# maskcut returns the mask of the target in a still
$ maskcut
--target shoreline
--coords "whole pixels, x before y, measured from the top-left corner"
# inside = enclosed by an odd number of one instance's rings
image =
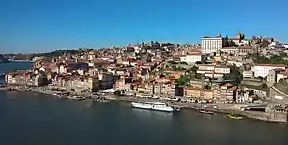
[[[113,95],[115,94],[108,93],[102,96],[109,101],[130,102],[142,102],[149,101],[160,102],[164,102],[171,106],[180,108],[182,109],[193,110],[197,111],[199,109],[207,111],[210,111],[219,114],[237,114],[246,118],[253,120],[257,120],[266,122],[271,123],[286,123],[288,122],[282,119],[279,120],[270,118],[271,113],[270,115],[268,112],[250,111],[240,111],[239,106],[235,106],[238,104],[221,104],[217,103],[209,104],[193,103],[168,101],[159,99],[143,98],[136,97],[118,96]],[[6,89],[0,89],[0,91],[22,91],[40,93],[48,95],[53,95],[59,93],[59,92],[54,91],[50,90],[45,87],[37,88],[30,88],[23,86],[8,86],[4,88]],[[91,93],[85,93],[81,95],[86,95],[91,96]],[[214,106],[218,106],[215,109]]]
[[[245,111],[229,109],[222,106],[221,108],[216,109],[204,107],[204,105],[208,105],[206,104],[189,103],[179,102],[174,102],[166,101],[165,103],[169,104],[169,105],[174,107],[178,107],[182,109],[192,110],[196,111],[201,110],[210,111],[217,114],[226,114],[224,115],[232,114],[236,114],[244,117],[247,119],[261,121],[269,123],[274,123],[279,124],[283,123],[286,124],[288,123],[283,121],[277,120],[269,120],[269,118],[267,116],[268,113],[264,112],[252,111]],[[118,100],[116,101],[123,101],[127,102],[140,101],[138,102],[145,101],[162,101],[158,99],[150,99],[140,98],[124,97],[120,97],[116,99]],[[209,104],[212,105],[218,105],[219,107],[219,104]]]

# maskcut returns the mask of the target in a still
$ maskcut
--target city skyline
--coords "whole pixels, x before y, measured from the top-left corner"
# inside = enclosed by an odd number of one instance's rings
[[[288,13],[284,6],[288,4],[286,1],[276,0],[272,3],[266,0],[259,2],[244,0],[239,3],[227,0],[215,1],[210,0],[204,1],[195,1],[191,2],[183,0],[176,3],[169,0],[164,1],[160,0],[156,2],[150,0],[140,1],[124,0],[120,2],[113,0],[100,1],[95,2],[88,0],[84,2],[74,0],[69,2],[52,0],[48,2],[28,0],[24,2],[17,0],[2,0],[0,7],[0,18],[2,23],[0,29],[3,35],[0,36],[0,53],[15,53],[44,52],[51,51],[55,49],[70,49],[83,47],[96,48],[109,47],[113,45],[118,46],[154,40],[160,41],[166,41],[178,43],[200,43],[201,37],[206,36],[215,36],[220,33],[224,36],[234,37],[237,32],[244,32],[248,38],[254,35],[261,35],[275,38],[284,42],[288,42],[288,38],[284,35],[287,31],[288,20],[284,18],[286,13]]]

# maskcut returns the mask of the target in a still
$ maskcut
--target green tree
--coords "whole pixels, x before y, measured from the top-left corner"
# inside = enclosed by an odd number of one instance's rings
[[[242,76],[239,70],[236,66],[231,66],[230,69],[230,73],[224,76],[224,80],[225,79],[231,80],[229,79],[234,80],[235,80],[235,83],[232,85],[239,85],[242,80]]]
[[[185,86],[186,85],[190,82],[191,79],[192,78],[186,75],[181,75],[179,79],[176,80],[176,84],[181,86]]]
[[[116,96],[121,96],[121,91],[117,90],[114,92],[115,97]]]
[[[173,64],[177,64],[177,62],[173,61],[168,61],[168,63]]]

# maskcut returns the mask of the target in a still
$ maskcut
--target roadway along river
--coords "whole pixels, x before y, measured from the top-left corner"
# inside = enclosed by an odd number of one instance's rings
[[[184,110],[177,114],[172,114],[161,112],[156,112],[132,108],[129,104],[124,102],[103,104],[92,104],[86,101],[82,102],[67,100],[58,100],[52,96],[29,92],[10,92],[0,91],[0,144],[3,145],[232,145],[288,145],[288,125],[266,123],[259,121],[245,120],[232,120],[223,115],[209,115],[203,114],[190,110]]]

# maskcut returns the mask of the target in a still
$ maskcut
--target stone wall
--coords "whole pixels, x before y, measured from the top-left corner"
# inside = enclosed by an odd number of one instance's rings
[[[273,122],[278,122],[287,123],[288,119],[287,121],[287,112],[272,112],[274,113],[269,113],[269,120]]]
[[[272,86],[269,91],[269,98],[272,104],[273,103],[274,103],[283,105],[288,104],[288,95],[282,92],[278,89],[276,87]]]
[[[246,80],[242,80],[241,83],[243,85],[253,86],[257,86],[258,87],[264,85],[262,84],[266,84],[264,82],[260,81],[256,81],[245,79]]]

